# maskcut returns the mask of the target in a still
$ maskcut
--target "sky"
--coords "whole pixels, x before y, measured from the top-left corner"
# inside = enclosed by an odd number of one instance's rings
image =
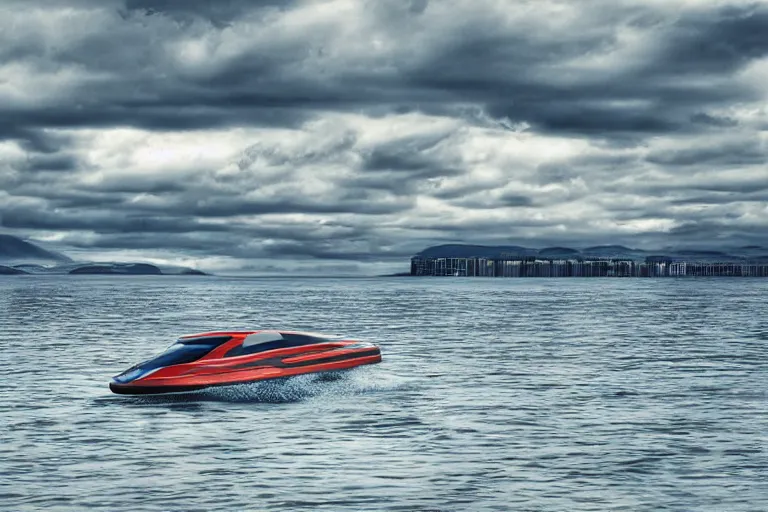
[[[410,256],[427,246],[445,243],[514,244],[526,246],[620,244],[640,248],[768,245],[768,2],[701,0],[394,0],[264,1],[226,0],[2,0],[0,18],[0,231],[49,244],[75,257],[181,263],[212,271],[342,273],[408,271]]]

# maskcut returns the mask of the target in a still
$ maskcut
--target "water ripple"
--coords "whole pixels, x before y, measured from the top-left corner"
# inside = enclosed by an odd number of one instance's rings
[[[442,510],[632,510],[768,510],[768,346],[766,280],[330,279],[127,278],[42,276],[29,279],[0,278],[0,335],[5,353],[0,362],[0,414],[6,427],[0,430],[0,508],[4,510]],[[178,335],[216,329],[261,327],[337,332],[369,339],[382,345],[384,364],[326,376],[310,376],[158,397],[124,397],[109,393],[108,378],[171,343]]]

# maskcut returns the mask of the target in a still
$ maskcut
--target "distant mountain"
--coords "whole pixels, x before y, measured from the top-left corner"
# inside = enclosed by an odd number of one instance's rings
[[[188,268],[184,268],[177,273],[180,275],[210,275],[202,271],[195,269]],[[166,274],[170,274],[172,273],[166,272],[163,273]]]
[[[95,264],[89,264],[75,267],[68,272],[70,274],[95,274],[126,275],[209,275],[199,270],[183,267],[168,267],[162,270],[159,266],[143,263],[99,263]]]
[[[549,247],[538,250],[538,255],[544,257],[553,257],[557,258],[568,257],[573,257],[579,255],[580,253],[578,250],[570,248],[564,247]]]
[[[121,262],[77,262],[73,263],[50,266],[31,264],[14,265],[13,268],[28,274],[49,275],[60,275],[64,274],[75,275],[196,275],[205,276],[210,274],[196,269],[185,267],[158,265],[143,263]]]
[[[542,256],[542,251],[550,257],[554,256],[559,257],[564,254],[570,257],[580,254],[578,250],[564,247],[552,247],[541,250],[512,245],[493,246],[477,245],[453,244],[446,244],[429,247],[419,252],[417,256],[429,258],[471,258],[471,257],[492,259],[497,258],[506,258],[533,257]]]
[[[602,245],[600,246],[594,246],[585,248],[581,251],[586,252],[596,253],[601,252],[631,252],[634,250],[624,246],[618,245]]]
[[[648,251],[630,248],[620,245],[593,246],[582,249],[567,247],[550,247],[538,249],[515,246],[493,246],[462,244],[446,244],[426,248],[414,256],[432,258],[485,258],[492,259],[537,257],[544,259],[585,259],[592,258],[638,260],[652,259],[657,261],[668,260],[681,260],[705,262],[768,262],[768,249],[757,246],[752,246],[722,250],[698,249],[668,249],[661,251]]]
[[[493,246],[475,245],[453,244],[446,244],[429,247],[421,251],[418,255],[424,257],[468,258],[470,257],[487,258],[501,257],[502,254],[527,255],[534,256],[538,254],[538,250],[517,246]]]
[[[172,265],[154,265],[146,263],[99,262],[75,261],[63,254],[48,250],[14,236],[0,234],[0,275],[33,274],[99,274],[122,275],[208,275],[207,273],[191,268]]]
[[[27,262],[64,263],[73,261],[72,259],[60,253],[50,251],[31,243],[16,237],[9,235],[0,234],[0,261],[7,262],[20,261]]]
[[[675,254],[682,256],[705,257],[721,257],[730,256],[726,253],[721,251],[705,250],[696,250],[684,249],[680,250],[674,251]]]
[[[11,275],[28,274],[24,270],[17,268],[0,265],[0,275]]]
[[[69,271],[69,274],[90,274],[135,275],[161,275],[162,271],[155,265],[139,263],[133,264],[105,264],[85,265],[77,267]]]

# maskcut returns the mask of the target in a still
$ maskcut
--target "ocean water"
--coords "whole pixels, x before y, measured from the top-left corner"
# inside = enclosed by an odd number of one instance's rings
[[[216,277],[0,276],[0,511],[316,510],[567,511],[768,511],[768,279],[479,279],[455,278],[301,279],[243,279]],[[180,334],[227,328],[287,328],[345,334],[378,342],[384,362],[325,379],[314,376],[159,398],[112,395],[107,385],[111,376],[168,346]]]

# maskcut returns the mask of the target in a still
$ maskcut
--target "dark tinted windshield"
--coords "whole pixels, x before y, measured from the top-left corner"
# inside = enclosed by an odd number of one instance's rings
[[[210,352],[213,347],[206,345],[176,343],[170,347],[163,353],[155,358],[141,365],[144,367],[150,365],[154,368],[186,363],[195,361]]]
[[[120,382],[128,382],[137,378],[155,369],[168,366],[192,362],[197,360],[209,353],[213,349],[232,338],[230,337],[213,337],[209,338],[202,338],[190,340],[180,340],[172,345],[165,351],[161,354],[151,359],[141,363],[127,370],[114,379]]]

